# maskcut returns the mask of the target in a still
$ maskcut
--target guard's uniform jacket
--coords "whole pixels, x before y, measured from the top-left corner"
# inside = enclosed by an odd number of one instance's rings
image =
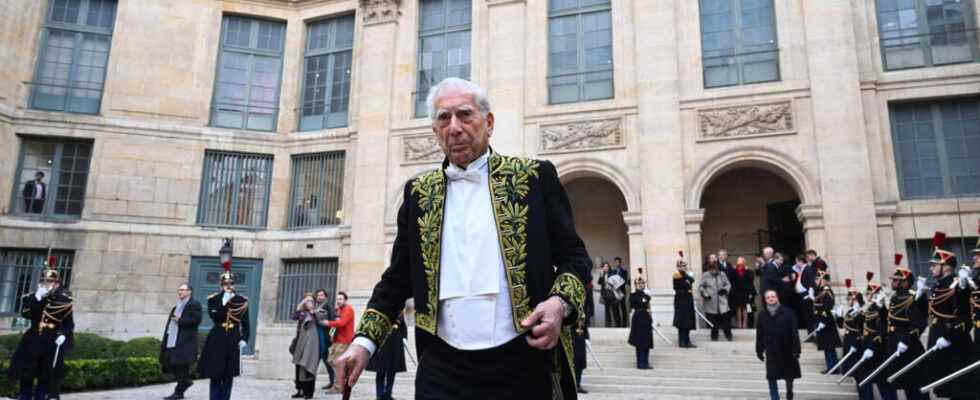
[[[860,359],[864,349],[863,340],[863,335],[864,317],[862,313],[848,310],[841,321],[841,325],[844,330],[843,344],[844,355],[850,352],[852,348],[856,350],[854,355],[844,361],[839,371],[845,373],[851,369]]]
[[[7,374],[12,379],[17,380],[36,377],[45,380],[52,378],[61,378],[65,377],[64,358],[73,345],[73,301],[71,292],[60,286],[38,301],[33,292],[21,297],[21,316],[31,321],[29,328],[24,332],[12,358]],[[64,335],[66,339],[59,350],[55,342],[60,335]],[[56,351],[58,359],[54,359]]]
[[[818,349],[822,351],[829,350],[833,350],[842,346],[841,338],[836,328],[835,320],[832,311],[835,305],[834,296],[832,291],[829,286],[824,285],[819,287],[815,288],[817,294],[813,300],[814,320],[817,324],[824,323],[824,328],[816,334],[816,342]]]
[[[629,296],[630,307],[633,311],[628,343],[634,347],[647,349],[654,348],[652,326],[652,318],[650,312],[650,305],[651,297],[642,290],[638,289]]]
[[[673,274],[674,302],[674,310],[673,325],[680,329],[696,329],[696,324],[692,291],[694,280],[695,279],[679,271],[675,270]]]
[[[862,350],[871,349],[874,353],[872,358],[864,363],[860,369],[853,375],[858,382],[862,381],[883,363],[888,358],[887,349],[887,344],[885,335],[887,314],[888,310],[879,306],[872,301],[863,312],[864,323],[863,326]],[[870,382],[877,384],[887,384],[886,376],[880,373]]]
[[[967,366],[972,359],[972,346],[968,331],[970,321],[967,320],[964,305],[969,303],[970,288],[962,289],[954,283],[955,275],[951,274],[939,279],[936,285],[930,289],[928,306],[929,318],[928,348],[933,347],[941,336],[950,342],[950,346],[931,355],[906,374],[920,375],[924,381],[933,382],[949,375]],[[961,398],[971,398],[976,395],[971,383],[959,379],[938,387],[934,391],[938,397]]]
[[[882,376],[891,376],[923,354],[925,350],[920,337],[927,324],[926,316],[928,311],[928,297],[924,295],[916,300],[914,291],[906,290],[899,290],[891,298],[889,303],[887,323],[887,336],[888,350],[886,356],[890,357],[897,351],[898,343],[904,343],[908,348],[899,358],[895,360],[882,372]],[[928,384],[918,375],[906,373],[901,376],[891,384],[897,389],[906,390],[917,390],[922,386]]]
[[[239,341],[249,342],[250,326],[247,298],[236,293],[232,297],[226,304],[222,304],[223,292],[218,292],[209,296],[207,300],[208,314],[213,322],[213,326],[207,336],[197,368],[199,375],[205,378],[220,378],[240,376],[240,356]]]

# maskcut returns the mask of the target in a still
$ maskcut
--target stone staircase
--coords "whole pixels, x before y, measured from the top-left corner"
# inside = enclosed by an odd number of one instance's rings
[[[700,347],[696,349],[681,349],[676,346],[676,330],[670,327],[661,327],[661,331],[675,344],[669,345],[657,336],[650,358],[653,370],[639,370],[635,368],[635,354],[633,348],[627,344],[628,330],[624,328],[595,328],[590,330],[594,352],[604,368],[600,369],[591,356],[583,377],[583,387],[591,393],[578,398],[608,400],[621,399],[768,399],[768,387],[765,378],[765,365],[755,357],[755,330],[735,330],[735,341],[710,342],[707,330],[692,331],[692,341]],[[825,368],[822,354],[813,344],[804,344],[800,361],[804,377],[794,382],[795,399],[819,400],[857,399],[853,379],[837,385],[839,375],[826,377],[819,373]],[[414,367],[409,361],[409,372],[397,375],[395,397],[401,399],[414,399]],[[374,373],[365,372],[357,386],[374,384]],[[780,381],[781,394],[785,390]]]

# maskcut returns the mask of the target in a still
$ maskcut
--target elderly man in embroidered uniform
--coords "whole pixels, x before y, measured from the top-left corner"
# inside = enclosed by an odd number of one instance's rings
[[[574,225],[569,202],[551,162],[500,155],[488,147],[495,123],[486,94],[479,86],[458,78],[448,78],[431,89],[427,99],[433,130],[446,157],[441,169],[424,173],[406,184],[390,265],[376,286],[360,322],[353,345],[334,362],[340,387],[355,384],[371,354],[383,344],[407,298],[413,297],[416,309],[416,339],[420,365],[416,378],[416,399],[576,399],[576,388],[570,332],[583,320],[584,279],[592,264]]]
[[[7,372],[9,378],[20,382],[20,390],[18,400],[46,400],[51,393],[51,386],[65,377],[64,358],[72,346],[74,326],[73,317],[73,300],[69,291],[61,285],[60,274],[54,269],[55,257],[50,255],[36,291],[23,296],[21,300],[21,316],[31,321],[30,327],[24,332],[11,360],[11,364]],[[55,397],[59,391],[54,388]]]

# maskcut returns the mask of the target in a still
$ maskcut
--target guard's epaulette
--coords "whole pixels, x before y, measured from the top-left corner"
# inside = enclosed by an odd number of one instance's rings
[[[214,297],[220,294],[221,294],[221,292],[217,292],[215,293],[214,293],[208,296],[208,300],[209,300]]]
[[[680,271],[676,271],[676,269],[673,274],[673,279],[680,279],[684,276],[683,275]]]
[[[36,293],[34,292],[30,292],[30,293],[25,294],[21,297],[23,298],[26,298],[34,295]]]
[[[247,302],[248,300],[248,298],[246,296],[239,294],[236,293],[236,295],[246,300]]]

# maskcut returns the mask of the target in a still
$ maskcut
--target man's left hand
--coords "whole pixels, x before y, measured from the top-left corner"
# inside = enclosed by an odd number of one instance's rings
[[[522,326],[531,328],[530,333],[527,337],[528,344],[532,347],[543,350],[547,350],[555,347],[558,343],[564,312],[564,308],[560,300],[556,297],[551,297],[537,305],[532,313],[525,319],[521,322]]]

